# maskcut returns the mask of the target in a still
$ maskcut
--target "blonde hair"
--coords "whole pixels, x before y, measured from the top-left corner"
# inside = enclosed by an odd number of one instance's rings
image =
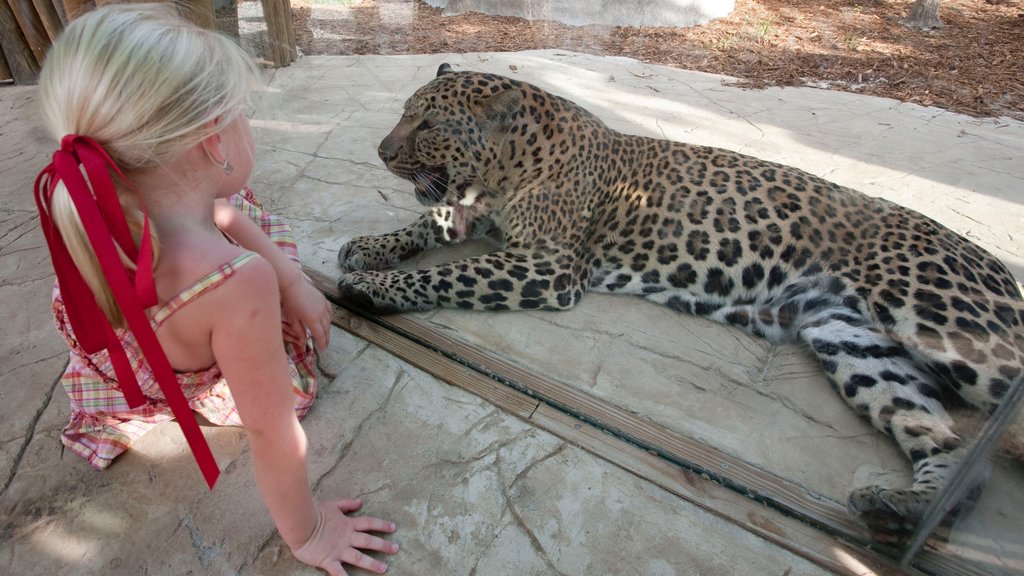
[[[158,4],[105,5],[74,20],[49,50],[39,79],[39,101],[42,118],[48,130],[57,141],[69,134],[89,136],[99,143],[122,170],[131,171],[153,167],[168,162],[229,124],[249,106],[251,92],[261,77],[254,61],[231,39],[198,27],[180,18],[171,6]],[[98,304],[115,327],[123,326],[123,318],[112,296],[65,186],[58,182],[51,201],[51,215],[77,267],[95,295]],[[115,179],[125,213],[138,244],[142,218],[136,197]],[[124,254],[121,260],[131,266]]]

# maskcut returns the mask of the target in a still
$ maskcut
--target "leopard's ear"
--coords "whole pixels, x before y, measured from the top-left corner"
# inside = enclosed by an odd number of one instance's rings
[[[450,64],[446,63],[442,63],[437,70],[436,77],[439,77],[446,74],[454,72]]]
[[[525,96],[521,90],[516,88],[510,88],[496,94],[479,99],[474,103],[477,112],[488,128],[504,130],[508,128],[516,114],[522,107]]]

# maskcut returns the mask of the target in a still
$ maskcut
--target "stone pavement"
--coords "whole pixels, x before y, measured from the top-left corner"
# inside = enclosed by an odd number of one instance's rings
[[[307,57],[274,72],[253,116],[259,157],[252,183],[265,203],[293,222],[306,263],[333,277],[337,247],[352,236],[398,228],[419,212],[407,185],[385,172],[375,154],[376,145],[400,115],[402,102],[446,60],[458,69],[489,70],[533,82],[585,105],[619,130],[725,147],[793,165],[922,211],[980,243],[1024,278],[1024,125],[1011,121],[975,119],[889,100],[811,89],[743,90],[725,85],[722,77],[558,51],[520,53],[411,56]],[[366,513],[396,520],[402,551],[391,560],[393,574],[510,575],[822,574],[825,570],[471,395],[447,384],[336,328],[325,361],[338,378],[324,383],[319,400],[304,424],[310,439],[310,474],[323,497],[360,496]],[[0,574],[310,574],[283,547],[256,493],[244,433],[234,429],[204,428],[224,471],[215,492],[207,492],[175,425],[158,427],[106,472],[95,472],[76,456],[62,453],[58,435],[67,418],[67,398],[55,382],[67,356],[47,310],[52,274],[31,197],[31,182],[52,151],[35,118],[33,88],[0,88],[0,212],[0,314],[11,327],[0,338],[0,482]],[[488,314],[442,311],[420,316],[453,334],[803,485],[825,498],[842,501],[851,487],[906,478],[908,465],[889,443],[858,419],[829,391],[813,361],[797,348],[775,347],[699,319],[683,317],[637,299],[592,294],[573,312]],[[975,546],[1022,558],[999,534],[1021,534],[1020,466],[1001,471],[985,496],[991,501],[964,528]]]

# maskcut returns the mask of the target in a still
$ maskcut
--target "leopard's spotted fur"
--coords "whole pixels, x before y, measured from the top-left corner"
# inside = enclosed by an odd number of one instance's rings
[[[993,410],[1015,382],[1024,364],[1024,306],[1013,277],[997,259],[956,233],[909,209],[844,188],[802,171],[730,151],[618,133],[578,105],[531,85],[492,74],[453,71],[442,65],[437,77],[408,99],[401,120],[377,150],[391,172],[414,182],[417,197],[432,208],[412,225],[392,233],[356,238],[339,249],[339,263],[347,270],[338,281],[342,294],[382,313],[450,306],[474,309],[569,309],[588,291],[637,294],[675,309],[708,317],[777,341],[802,341],[815,352],[837,393],[877,428],[892,436],[913,463],[913,486],[899,489],[871,486],[854,491],[847,506],[872,527],[889,533],[912,529],[964,450],[942,402],[949,391],[984,411]],[[420,271],[380,271],[413,254],[494,230],[502,234],[504,250]]]

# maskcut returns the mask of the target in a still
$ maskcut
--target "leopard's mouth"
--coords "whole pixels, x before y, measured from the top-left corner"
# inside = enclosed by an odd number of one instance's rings
[[[416,199],[421,203],[428,206],[443,204],[449,191],[449,178],[448,173],[444,166],[427,167],[414,172],[409,179],[414,183]]]

